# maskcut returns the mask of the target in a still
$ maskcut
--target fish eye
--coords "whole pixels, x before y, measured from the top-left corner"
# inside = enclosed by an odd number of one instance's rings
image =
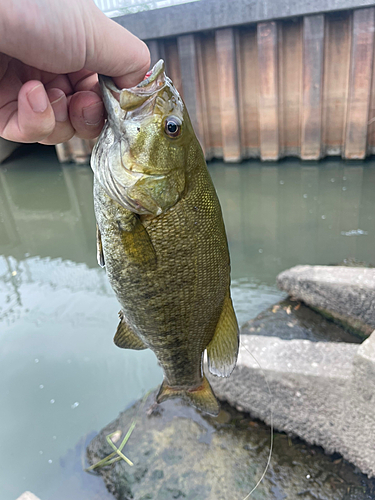
[[[174,138],[178,137],[180,135],[181,131],[181,126],[182,124],[180,119],[174,116],[170,116],[165,120],[165,124],[164,129],[165,127],[165,132],[169,137]]]

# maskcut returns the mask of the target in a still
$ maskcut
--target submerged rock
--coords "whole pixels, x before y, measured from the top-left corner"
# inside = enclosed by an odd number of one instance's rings
[[[304,339],[316,342],[338,342],[361,343],[361,338],[350,333],[305,305],[299,301],[294,301],[287,299],[272,306],[261,313],[255,318],[250,320],[243,325],[241,329],[241,334],[257,335],[271,337],[277,337],[285,340],[300,339]]]
[[[319,266],[299,265],[283,272],[276,278],[279,287],[293,297],[316,309],[322,314],[329,318],[340,322],[343,326],[356,331],[366,337],[370,335],[375,328],[375,268],[369,268],[334,266]]]
[[[109,491],[113,493],[117,500],[170,500],[175,499],[198,500],[243,500],[250,492],[261,477],[269,458],[271,433],[269,427],[253,420],[247,415],[224,404],[218,418],[209,417],[177,400],[163,402],[150,417],[145,410],[139,412],[135,429],[122,452],[135,463],[132,468],[122,460],[113,465],[98,469]],[[338,500],[368,500],[375,495],[375,481],[368,479],[339,457],[326,456],[320,448],[309,446],[297,439],[288,438],[285,434],[276,433],[271,462],[264,480],[251,497],[260,500],[303,499]],[[119,429],[124,437],[139,408],[138,402],[100,432],[88,446],[87,453],[89,464],[95,463],[113,451],[105,437]],[[150,395],[146,408],[151,404],[155,395]]]

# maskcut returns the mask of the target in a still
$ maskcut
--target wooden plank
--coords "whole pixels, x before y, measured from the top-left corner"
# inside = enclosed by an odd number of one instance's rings
[[[343,12],[327,15],[325,19],[326,30],[324,60],[324,67],[322,136],[322,154],[335,155],[342,155],[343,149],[346,114],[349,85],[350,52],[351,44],[351,24],[352,12]]]
[[[241,144],[243,152],[246,157],[259,157],[260,153],[259,118],[259,101],[258,97],[259,93],[258,66],[257,31],[256,26],[251,26],[238,30],[237,49],[236,53],[237,57],[238,86],[239,106],[239,114],[241,134]]]
[[[278,24],[279,72],[279,133],[280,153],[284,156],[299,155],[300,151],[300,115],[302,84],[302,19],[285,21]]]
[[[225,161],[230,162],[235,162],[241,160],[241,152],[240,131],[237,88],[237,78],[236,59],[234,29],[230,28],[219,30],[216,31],[216,47],[219,87],[221,123],[222,133],[223,155]]]
[[[345,158],[350,159],[361,159],[365,157],[366,153],[367,131],[370,100],[372,68],[374,41],[374,8],[354,10],[353,17],[352,50],[351,56],[349,98],[348,99],[347,122],[345,140]]]
[[[203,150],[205,150],[204,132],[201,117],[199,110],[200,102],[197,63],[196,44],[194,35],[184,35],[177,38],[178,53],[180,63],[182,87],[185,105],[186,104],[193,127],[198,138],[202,146]]]
[[[277,26],[275,22],[258,23],[257,30],[258,56],[259,82],[260,86],[259,91],[259,107],[260,129],[260,152],[262,160],[275,160],[279,158],[279,138],[278,115],[278,86],[277,63]]]
[[[322,107],[322,86],[323,66],[324,44],[324,15],[316,15],[303,18],[303,101],[301,125],[301,159],[319,159],[321,155],[321,143],[322,121],[321,109]]]

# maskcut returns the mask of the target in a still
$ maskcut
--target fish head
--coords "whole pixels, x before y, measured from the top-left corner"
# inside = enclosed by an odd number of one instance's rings
[[[126,208],[136,213],[157,216],[165,212],[179,201],[186,188],[186,164],[188,147],[195,135],[186,108],[178,92],[169,78],[165,75],[164,63],[161,59],[147,75],[145,79],[135,87],[119,90],[108,77],[99,77],[104,102],[108,117],[106,124],[92,154],[91,166],[97,179],[110,197]]]

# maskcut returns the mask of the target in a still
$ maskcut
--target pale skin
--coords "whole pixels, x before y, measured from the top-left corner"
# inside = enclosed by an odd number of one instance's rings
[[[105,16],[91,0],[0,0],[0,137],[17,142],[39,142],[43,144],[57,144],[68,140],[75,135],[89,140],[98,136],[104,124],[104,108],[99,90],[97,73],[112,76],[118,88],[131,87],[140,82],[149,68],[150,60],[148,48],[143,42],[119,25]]]

